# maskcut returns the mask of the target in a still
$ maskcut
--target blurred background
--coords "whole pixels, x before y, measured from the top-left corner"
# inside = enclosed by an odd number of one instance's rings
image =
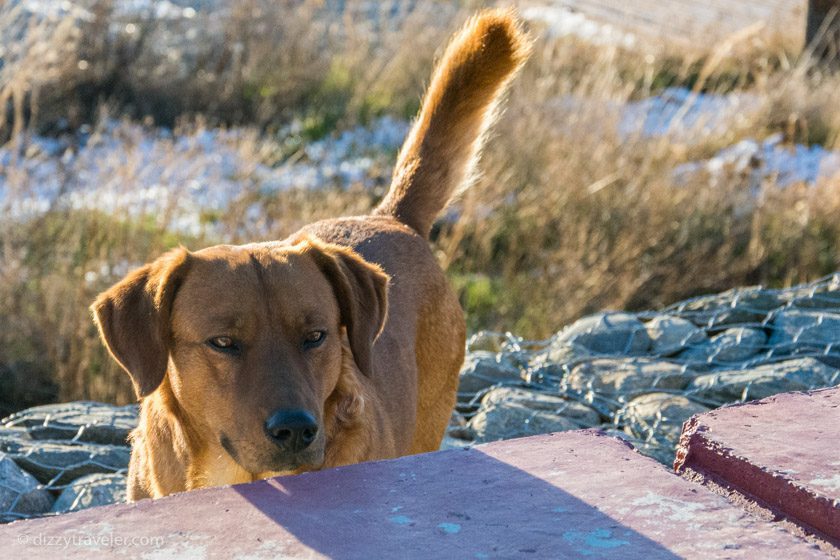
[[[135,400],[127,377],[107,358],[86,308],[97,294],[135,267],[180,244],[194,250],[210,244],[282,238],[314,219],[367,212],[386,191],[395,157],[445,39],[475,10],[492,2],[418,0],[395,2],[323,0],[0,0],[0,416],[38,403],[82,399],[124,403]],[[782,288],[838,271],[840,229],[840,76],[836,54],[840,27],[835,1],[787,0],[733,2],[556,0],[515,2],[536,40],[534,55],[512,87],[508,103],[484,152],[479,182],[440,219],[433,233],[433,247],[465,306],[470,332],[491,329],[539,340],[585,314],[605,309],[654,310],[686,297],[754,284]]]

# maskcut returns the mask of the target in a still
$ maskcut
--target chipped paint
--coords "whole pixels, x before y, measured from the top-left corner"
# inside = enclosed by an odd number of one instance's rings
[[[648,491],[643,497],[633,500],[630,504],[642,508],[649,508],[645,511],[635,511],[639,515],[663,517],[671,521],[683,522],[692,520],[698,512],[704,509],[704,505],[700,503],[686,501],[659,495],[654,492]]]
[[[613,549],[630,544],[629,541],[612,537],[613,533],[610,529],[602,528],[589,531],[566,531],[563,535],[563,539],[567,542],[577,546],[576,552],[582,555],[588,556],[597,553]],[[582,544],[582,549],[578,546]]]
[[[437,528],[447,534],[458,534],[461,530],[461,525],[456,523],[451,523],[445,522],[437,525]]]
[[[144,560],[168,560],[172,559],[197,560],[207,558],[211,549],[211,543],[212,539],[206,535],[194,535],[174,534],[163,538],[163,546],[160,548],[144,551],[141,557]],[[130,552],[131,547],[119,549],[122,552]]]
[[[698,473],[714,473],[715,477],[728,481],[736,492],[755,499],[780,512],[793,523],[817,530],[836,542],[840,541],[840,473],[834,426],[840,424],[840,387],[813,391],[787,393],[737,406],[728,407],[696,417],[693,435],[687,440],[686,459],[682,467]]]
[[[840,490],[840,473],[836,474],[829,478],[817,478],[810,481],[811,485],[828,488],[832,490]]]
[[[408,525],[412,523],[412,519],[410,517],[403,515],[396,515],[388,518],[390,522],[401,526]]]

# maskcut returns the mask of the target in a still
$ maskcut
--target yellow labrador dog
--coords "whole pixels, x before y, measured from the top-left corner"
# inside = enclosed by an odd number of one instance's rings
[[[390,191],[371,215],[328,220],[310,225],[287,239],[239,246],[220,245],[193,252],[178,248],[133,272],[97,298],[92,309],[104,343],[131,378],[142,404],[140,426],[133,432],[128,494],[132,501],[201,487],[244,482],[272,476],[437,450],[453,409],[465,342],[465,324],[459,304],[429,248],[428,237],[433,221],[467,178],[503,89],[528,56],[529,44],[510,11],[486,11],[473,18],[455,35],[437,66],[418,117],[398,157]]]

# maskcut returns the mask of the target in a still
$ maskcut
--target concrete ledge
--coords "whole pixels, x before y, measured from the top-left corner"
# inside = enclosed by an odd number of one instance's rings
[[[580,431],[501,442],[466,450],[453,450],[241,485],[189,492],[160,500],[90,509],[57,517],[18,522],[0,527],[0,545],[6,558],[54,558],[59,546],[62,558],[77,558],[105,552],[111,557],[246,558],[579,558],[751,558],[762,557],[825,558],[825,553],[776,524],[755,518],[723,498],[681,478],[617,440],[594,431]]]
[[[840,397],[839,388],[803,393],[786,393],[761,400],[720,409],[694,417],[684,426],[674,467],[681,472],[694,472],[757,501],[762,505],[826,539],[836,546],[840,546]]]

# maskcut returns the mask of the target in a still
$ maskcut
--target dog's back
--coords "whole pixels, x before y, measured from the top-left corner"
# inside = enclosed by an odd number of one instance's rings
[[[385,406],[400,426],[415,425],[414,434],[392,434],[403,453],[429,451],[438,448],[455,401],[459,370],[464,358],[465,326],[461,307],[429,248],[427,241],[433,222],[458,191],[468,185],[472,169],[504,88],[528,56],[529,44],[509,11],[491,10],[472,18],[450,43],[437,66],[418,117],[398,157],[390,190],[371,216],[323,221],[307,227],[304,231],[331,243],[350,246],[368,261],[378,264],[392,277],[389,292],[389,318],[375,348],[373,381],[377,384]],[[417,402],[416,409],[404,406],[404,402]],[[407,347],[404,341],[414,341],[414,347]]]

